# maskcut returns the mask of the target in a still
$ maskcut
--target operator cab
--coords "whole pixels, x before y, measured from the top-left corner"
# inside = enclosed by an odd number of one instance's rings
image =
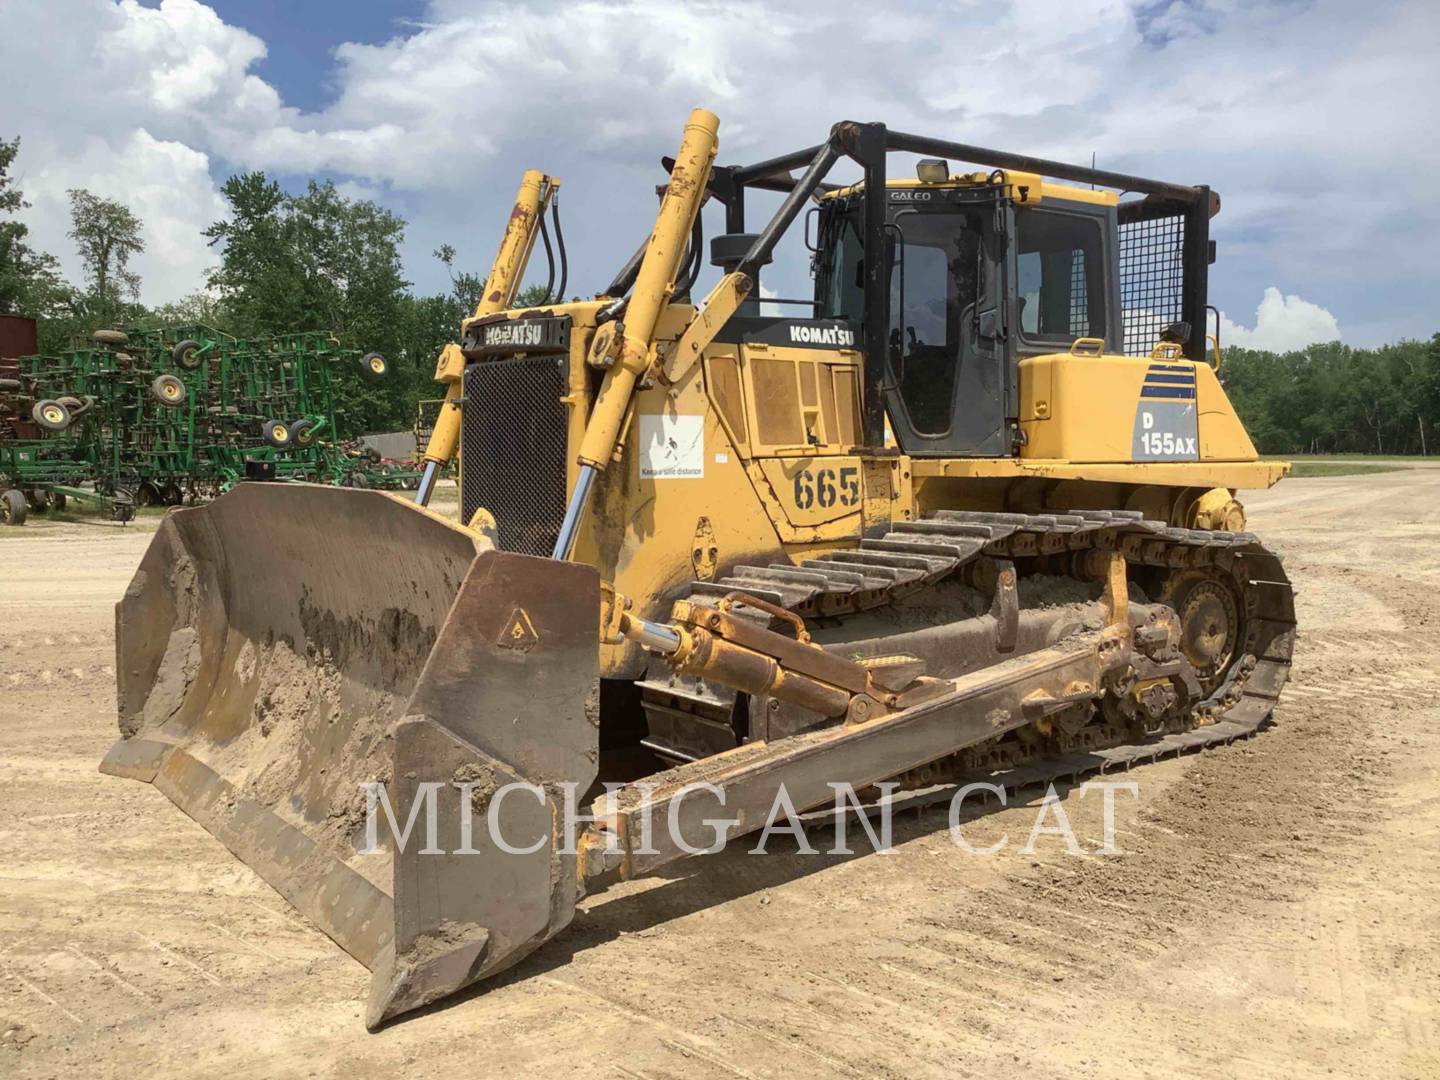
[[[920,173],[941,179],[887,182],[884,258],[888,271],[888,320],[881,386],[890,427],[903,451],[917,455],[997,457],[1017,450],[1017,361],[1024,356],[1066,351],[1077,338],[1099,339],[1108,350],[1119,350],[1119,309],[1116,201],[1114,194],[1046,183],[1029,174],[981,173],[951,177],[944,162],[922,161]],[[865,312],[864,185],[827,192],[820,200],[815,300],[820,315],[861,323]]]

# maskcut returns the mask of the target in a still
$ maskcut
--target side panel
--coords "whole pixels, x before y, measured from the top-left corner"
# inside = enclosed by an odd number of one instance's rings
[[[574,559],[597,566],[602,578],[636,603],[635,614],[652,619],[664,618],[692,579],[724,576],[733,566],[757,561],[764,565],[781,557],[782,543],[742,461],[704,390],[701,366],[695,365],[672,387],[657,386],[638,392],[622,459],[597,480],[590,517],[577,538]],[[636,678],[646,669],[646,656],[636,643],[601,646],[601,675],[608,678]]]
[[[1188,363],[1165,363],[1152,361],[1146,369],[1132,428],[1131,459],[1138,462],[1165,461],[1193,461],[1199,459],[1195,375],[1195,365]]]
[[[1196,364],[1197,402],[1201,460],[1257,460],[1258,453],[1223,389],[1214,370],[1207,364]]]
[[[1076,355],[1066,353],[1033,357],[1020,361],[1021,425],[1026,437],[1021,460],[1080,463],[1255,461],[1258,455],[1210,367],[1176,358]]]

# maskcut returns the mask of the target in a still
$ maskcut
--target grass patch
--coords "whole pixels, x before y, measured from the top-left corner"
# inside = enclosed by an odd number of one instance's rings
[[[1404,470],[1406,466],[1390,464],[1365,464],[1356,462],[1305,460],[1294,460],[1289,474],[1291,478],[1331,477],[1375,474]]]
[[[1339,454],[1323,454],[1311,455],[1305,454],[1273,455],[1297,461],[1318,462],[1387,462],[1418,463],[1436,460],[1436,455],[1425,456],[1417,455],[1384,455],[1365,453],[1341,453]]]

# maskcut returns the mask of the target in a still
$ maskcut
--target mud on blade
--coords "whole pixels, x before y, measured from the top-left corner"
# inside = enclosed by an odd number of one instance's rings
[[[489,793],[508,782],[589,785],[595,774],[598,580],[593,568],[492,551],[470,531],[383,493],[303,485],[245,484],[207,506],[172,512],[163,522],[116,611],[120,738],[100,766],[106,773],[152,782],[374,974],[367,1022],[372,1026],[512,964],[570,921],[577,890],[573,858],[553,852],[556,805],[522,793],[505,801],[503,833],[522,846],[547,838],[533,854],[513,855],[494,850],[483,823]],[[382,853],[366,854],[366,783],[383,782],[402,830],[416,795],[436,799],[439,854],[427,854],[423,813],[399,856],[383,814],[378,832]],[[458,784],[468,784],[474,823],[471,855],[449,854],[461,847]]]

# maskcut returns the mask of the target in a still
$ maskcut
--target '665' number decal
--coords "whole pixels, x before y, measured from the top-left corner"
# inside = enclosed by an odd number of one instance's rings
[[[821,508],[830,508],[838,502],[841,506],[854,506],[860,502],[860,490],[857,466],[845,466],[837,470],[826,468],[815,470],[805,469],[796,474],[794,481],[794,500],[798,509],[805,510],[817,505]]]

